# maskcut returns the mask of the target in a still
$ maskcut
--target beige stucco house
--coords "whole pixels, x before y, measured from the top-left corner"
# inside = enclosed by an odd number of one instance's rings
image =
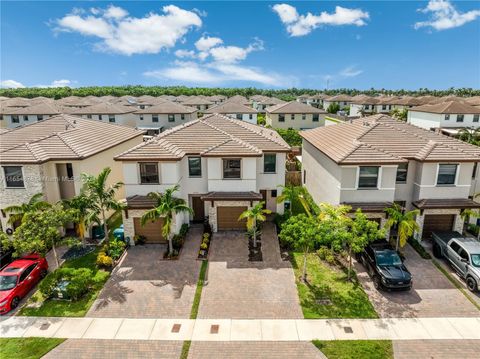
[[[386,115],[374,115],[349,122],[301,132],[303,138],[302,169],[303,182],[313,197],[315,201],[350,205],[354,208],[360,208],[382,224],[387,220],[383,209],[396,202],[408,210],[416,208],[420,210],[420,215],[416,218],[421,230],[416,234],[417,238],[428,237],[433,230],[462,230],[463,222],[461,211],[471,208],[479,208],[480,204],[471,199],[474,193],[478,193],[477,182],[479,172],[476,166],[480,160],[480,148],[437,133],[398,121]]]
[[[324,126],[326,111],[297,101],[293,101],[285,103],[281,103],[277,105],[266,108],[266,124],[274,128],[279,128],[286,129],[290,128],[298,130],[309,129]]]

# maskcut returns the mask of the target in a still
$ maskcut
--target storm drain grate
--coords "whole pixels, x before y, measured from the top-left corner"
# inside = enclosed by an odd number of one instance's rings
[[[181,324],[174,324],[172,327],[171,332],[174,333],[179,333],[181,326]]]
[[[210,334],[218,334],[219,330],[219,325],[213,324],[215,325],[211,325],[210,332]]]
[[[344,326],[346,327],[343,327],[345,333],[349,333],[349,334],[353,333],[353,331],[352,327],[348,326]]]
[[[50,324],[48,323],[44,323],[40,326],[40,330],[47,330],[50,326]]]

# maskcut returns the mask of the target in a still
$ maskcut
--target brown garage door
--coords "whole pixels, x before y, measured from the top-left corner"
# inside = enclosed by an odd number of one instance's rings
[[[248,208],[246,207],[217,207],[217,214],[218,230],[241,230],[246,229],[246,220],[238,221],[239,216]]]
[[[142,235],[146,237],[146,243],[166,243],[162,235],[162,228],[163,222],[161,219],[154,222],[149,222],[142,226],[140,218],[134,218],[134,229],[136,235]]]
[[[425,215],[423,231],[423,238],[431,238],[431,233],[436,231],[440,232],[451,231],[453,228],[454,223],[455,215]]]

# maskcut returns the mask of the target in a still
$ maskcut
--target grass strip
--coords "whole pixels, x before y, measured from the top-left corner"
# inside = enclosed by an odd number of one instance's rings
[[[393,350],[392,341],[388,340],[346,340],[324,341],[316,340],[312,342],[328,359],[393,359]]]
[[[204,284],[206,272],[208,265],[208,261],[206,260],[201,262],[203,263],[202,264],[200,269],[199,278],[198,280],[194,298],[190,316],[190,319],[195,319],[197,318],[200,302],[202,291]]]
[[[191,341],[184,341],[183,344],[181,353],[180,358],[181,359],[186,359],[188,358],[189,350],[191,345]]]
[[[461,291],[464,296],[479,310],[480,310],[480,305],[472,298],[471,297],[459,281],[448,272],[437,260],[433,259],[432,260],[433,264],[436,266],[439,271],[441,271],[454,286]]]
[[[37,359],[42,357],[47,353],[63,342],[66,339],[52,338],[35,338],[0,338],[0,358],[5,359],[16,359],[20,358],[25,359]]]

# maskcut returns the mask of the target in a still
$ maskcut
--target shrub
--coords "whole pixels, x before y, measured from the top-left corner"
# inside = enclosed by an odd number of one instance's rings
[[[475,235],[478,235],[479,229],[480,227],[474,224],[468,224],[467,229],[469,232]]]
[[[184,241],[184,237],[183,237],[178,234],[177,234],[173,236],[172,241],[172,245],[174,249],[176,249],[180,250],[180,249],[183,245]]]
[[[134,243],[137,245],[142,245],[146,243],[146,239],[148,239],[143,235],[135,235],[134,238]]]
[[[202,242],[200,246],[200,248],[206,250],[208,248],[208,244],[204,242]]]
[[[88,292],[93,283],[93,271],[87,268],[60,268],[48,275],[41,283],[39,287],[40,291],[44,297],[49,298],[54,294],[56,287],[60,281],[67,281],[69,282],[65,290],[67,297],[75,300],[79,299]]]
[[[111,240],[108,246],[107,253],[113,260],[117,260],[121,256],[125,249],[126,245],[123,241],[115,239],[117,240]]]
[[[97,257],[96,263],[98,267],[105,268],[111,268],[113,265],[113,259],[104,252],[105,251],[100,251]]]
[[[186,223],[184,223],[184,225],[183,223],[179,232],[179,235],[183,238],[185,238],[187,234],[189,229],[189,225]]]
[[[335,114],[340,110],[340,107],[338,103],[332,103],[328,106],[327,111],[328,113]]]
[[[325,260],[328,255],[331,255],[331,251],[328,247],[324,246],[322,246],[317,250],[317,254],[321,260]]]

